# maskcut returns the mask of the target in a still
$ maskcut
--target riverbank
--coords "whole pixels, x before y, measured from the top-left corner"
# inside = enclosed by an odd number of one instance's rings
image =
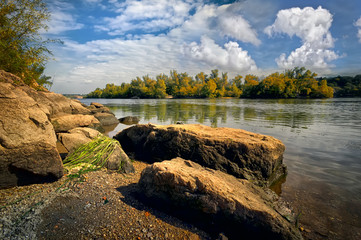
[[[198,228],[146,205],[137,199],[135,194],[141,171],[146,167],[146,163],[134,161],[135,173],[123,174],[102,170],[86,174],[85,182],[74,183],[67,187],[62,187],[60,191],[56,192],[57,188],[65,182],[66,176],[54,183],[32,185],[0,190],[0,213],[1,239],[193,239],[211,239],[211,236]]]

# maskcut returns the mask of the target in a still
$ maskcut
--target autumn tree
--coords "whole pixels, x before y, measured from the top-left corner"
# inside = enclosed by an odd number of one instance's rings
[[[41,0],[1,0],[0,5],[0,69],[10,72],[20,77],[29,85],[34,84],[34,81],[39,81],[40,84],[49,84],[49,79],[43,78],[41,80],[41,74],[43,73],[45,64],[51,54],[49,50],[46,46],[51,40],[43,40],[40,32],[47,29],[46,22],[50,19],[50,14],[45,3]]]

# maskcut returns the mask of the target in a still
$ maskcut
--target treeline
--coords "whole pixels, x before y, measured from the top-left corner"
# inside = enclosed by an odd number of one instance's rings
[[[327,79],[329,86],[333,87],[334,91],[334,96],[337,97],[361,97],[361,75],[356,75],[355,77],[345,76],[339,76]]]
[[[300,97],[319,98],[332,98],[334,92],[333,88],[327,85],[327,79],[316,79],[317,74],[303,68],[297,67],[291,70],[287,70],[283,73],[274,73],[261,80],[257,76],[251,75],[242,76],[238,75],[232,79],[228,79],[227,73],[221,73],[216,69],[211,71],[209,75],[202,72],[198,73],[194,78],[185,73],[179,73],[173,69],[168,76],[164,74],[157,75],[155,79],[150,78],[148,75],[134,79],[129,83],[123,83],[119,86],[112,84],[107,84],[104,89],[98,88],[86,96],[89,98],[130,98],[134,97],[145,98],[164,98],[170,95],[175,98],[218,98],[222,97],[267,98],[296,98]]]

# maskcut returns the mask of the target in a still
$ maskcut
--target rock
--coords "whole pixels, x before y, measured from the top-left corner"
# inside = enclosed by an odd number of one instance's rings
[[[101,130],[101,125],[99,121],[94,116],[90,115],[73,114],[73,115],[68,114],[68,115],[59,116],[52,119],[51,122],[54,127],[55,132],[59,133],[60,132],[66,132],[74,128],[81,127],[87,127]]]
[[[240,129],[222,128],[213,128],[202,125],[193,124],[175,125],[170,125],[164,126],[147,124],[133,126],[124,130],[117,134],[114,138],[118,140],[127,154],[134,153],[136,159],[144,160],[151,163],[177,157],[188,159],[210,168],[223,171],[240,178],[251,180],[260,185],[269,185],[274,182],[282,175],[286,175],[286,168],[282,163],[285,147],[282,142],[272,137],[249,132]]]
[[[81,114],[88,115],[93,113],[90,110],[86,108],[80,103],[74,100],[68,98],[60,94],[55,93],[51,92],[36,92],[31,89],[24,87],[26,91],[44,110],[48,112],[50,118],[52,118],[60,115],[69,114]]]
[[[133,173],[134,171],[134,167],[131,161],[127,155],[120,146],[117,146],[113,152],[109,157],[106,165],[107,169],[112,170],[118,170],[121,166],[121,170],[119,171],[126,173]]]
[[[75,128],[70,130],[66,133],[59,133],[58,135],[58,139],[63,146],[65,147],[68,152],[71,152],[83,144],[90,142],[90,141],[102,133],[94,129],[88,128]]]
[[[53,127],[48,118],[47,114],[43,109],[27,92],[37,92],[26,86],[18,87],[10,79],[7,83],[3,78],[0,82],[0,184],[0,188],[22,185],[46,181],[53,181],[63,176],[63,169],[62,162],[56,147],[56,138]],[[15,80],[18,78],[12,75]],[[28,91],[23,91],[26,87]]]
[[[154,203],[165,208],[170,206],[200,223],[203,223],[215,231],[222,231],[232,239],[239,239],[242,235],[242,239],[303,239],[298,230],[294,227],[294,216],[291,211],[280,202],[276,202],[277,196],[270,191],[267,192],[248,181],[243,179],[238,179],[233,176],[224,173],[220,171],[205,168],[191,161],[186,160],[179,158],[169,161],[165,161],[151,165],[144,169],[139,180],[139,185],[142,193]]]
[[[99,112],[94,114],[94,117],[98,119],[102,126],[107,126],[112,125],[119,124],[119,123],[118,119],[114,116],[114,114],[103,112]]]
[[[90,102],[92,103],[89,105],[94,106],[97,108],[102,108],[106,107],[102,104],[94,102]]]
[[[127,117],[120,118],[118,119],[120,123],[128,125],[130,125],[136,124],[140,121],[138,117],[134,116],[125,116]]]
[[[88,143],[101,134],[99,131],[89,128],[76,128],[70,130],[66,133],[59,133],[58,138],[61,144],[65,147],[68,152],[71,152],[82,145]],[[123,150],[118,143],[116,147],[107,160],[106,167],[110,170],[118,170],[121,166],[121,172],[128,173],[134,172],[134,168],[132,163],[128,156]]]
[[[114,115],[110,110],[110,109],[99,103],[92,102],[90,106],[87,107],[87,109],[91,111],[93,114],[98,113],[108,113]]]

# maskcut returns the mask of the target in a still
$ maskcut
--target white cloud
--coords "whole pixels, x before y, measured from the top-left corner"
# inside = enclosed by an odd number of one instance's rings
[[[246,20],[241,16],[239,11],[232,11],[234,5],[238,5],[238,3],[219,6],[212,4],[198,6],[196,13],[188,19],[179,27],[172,30],[169,35],[174,37],[181,38],[187,41],[191,41],[198,40],[200,36],[206,35],[213,39],[219,39],[224,36],[228,36],[240,41],[253,44],[258,46],[261,42],[258,38],[256,32]]]
[[[233,71],[241,71],[246,72],[255,71],[257,68],[255,63],[252,59],[248,54],[248,52],[239,47],[238,43],[230,41],[224,45],[224,48],[218,45],[211,39],[205,36],[202,36],[200,44],[193,42],[188,45],[184,45],[183,50],[185,54],[196,60],[200,60],[205,62],[210,66]]]
[[[108,18],[106,22],[96,28],[111,35],[122,35],[112,39],[95,40],[81,43],[64,38],[64,45],[55,52],[58,62],[47,66],[47,75],[57,74],[52,90],[64,93],[71,93],[79,90],[83,93],[87,93],[98,87],[104,87],[106,83],[114,83],[119,85],[123,82],[128,82],[137,76],[142,76],[146,74],[153,76],[160,73],[167,73],[172,69],[194,75],[201,71],[207,72],[214,68],[228,72],[230,76],[236,73],[258,71],[256,64],[247,51],[241,48],[236,40],[257,45],[261,44],[256,32],[232,5],[217,6],[213,4],[201,4],[195,1],[182,1],[178,0],[170,1],[161,0],[157,1],[144,0],[140,1],[126,1],[121,3],[117,1],[107,2],[115,7],[113,11],[119,15],[113,18]],[[158,34],[157,30],[164,30],[164,28],[172,29],[167,33]],[[233,39],[227,41],[225,36]],[[90,0],[88,3],[97,1]]]
[[[70,10],[74,8],[70,3],[59,1],[54,1],[49,4],[49,5],[51,13],[51,18],[49,23],[47,24],[49,28],[47,32],[49,34],[58,34],[62,33],[66,31],[77,30],[82,28],[85,26],[82,24],[77,22],[77,18],[71,14],[66,12],[66,11]]]
[[[355,23],[354,25],[357,27],[358,27],[358,32],[357,36],[359,40],[360,44],[361,42],[361,16]]]
[[[152,0],[132,1],[128,0],[123,3],[114,2],[115,12],[119,14],[117,17],[107,17],[103,19],[103,24],[96,25],[95,28],[102,31],[106,31],[111,35],[122,35],[129,31],[133,31],[140,30],[149,33],[160,31],[182,24],[188,16],[189,12],[194,6],[192,3],[186,2],[179,0],[158,0],[156,1]]]
[[[85,26],[82,24],[77,22],[76,18],[70,14],[59,11],[53,11],[52,14],[51,20],[48,25],[49,29],[48,29],[47,33],[52,34],[59,34],[68,31],[81,29]]]
[[[216,22],[217,20],[219,30],[221,31],[223,35],[227,36],[232,37],[243,42],[251,43],[258,46],[261,42],[257,37],[257,33],[251,26],[248,21],[244,19],[242,15],[240,15],[240,10],[235,11],[238,7],[238,3],[233,3],[235,4],[224,5],[217,8],[217,17]]]
[[[329,49],[334,47],[334,40],[329,30],[332,24],[332,16],[329,11],[320,7],[316,9],[311,7],[307,7],[302,9],[298,8],[285,9],[278,12],[276,20],[272,25],[265,28],[264,32],[270,36],[285,33],[289,35],[289,37],[298,36],[302,41],[303,45],[295,50],[287,57],[284,52],[276,61],[279,67],[285,68],[289,68],[297,66],[303,66],[315,69],[325,69],[329,67],[329,62],[341,57],[333,51]]]
[[[250,24],[241,16],[231,16],[228,15],[224,16],[220,16],[219,19],[219,25],[222,32],[225,36],[229,36],[241,41],[251,43],[258,46],[261,42],[257,37],[256,31],[255,30],[251,28]]]

